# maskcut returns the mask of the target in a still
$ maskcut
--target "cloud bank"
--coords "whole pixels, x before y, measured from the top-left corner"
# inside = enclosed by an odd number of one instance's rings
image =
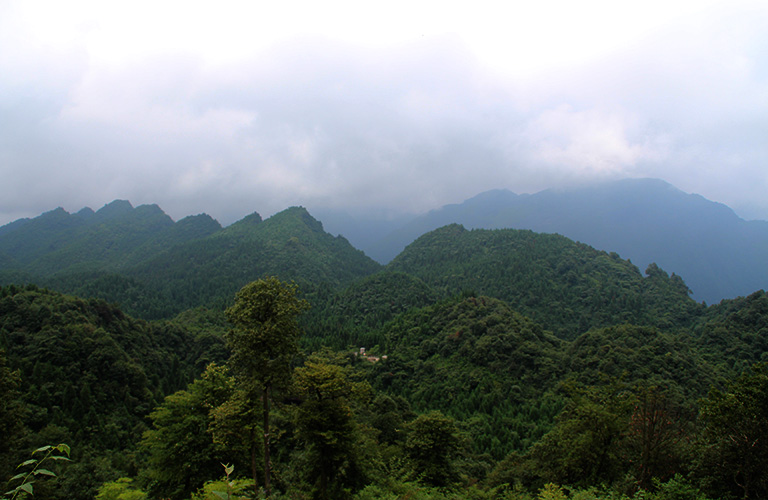
[[[571,26],[556,14],[527,13],[546,35],[490,36],[504,28],[486,3],[477,7],[487,16],[467,16],[475,31],[433,29],[418,37],[419,23],[407,26],[409,34],[387,40],[383,29],[363,41],[352,26],[341,36],[309,30],[300,22],[280,38],[254,38],[235,7],[225,2],[225,16],[184,18],[185,3],[144,23],[140,8],[121,23],[121,14],[93,4],[74,14],[58,10],[42,16],[22,2],[7,2],[0,11],[0,224],[60,206],[72,211],[122,198],[137,203],[158,203],[174,218],[206,211],[226,225],[255,210],[265,216],[292,205],[362,211],[420,212],[497,187],[525,192],[621,177],[659,177],[681,188],[730,205],[746,218],[768,218],[768,89],[768,9],[756,2],[705,4],[621,37],[621,15],[603,3],[592,7],[608,9],[597,25]],[[366,15],[373,24],[377,13],[356,12],[347,25]],[[482,18],[489,22],[489,36],[481,38]],[[600,48],[587,53],[572,46]],[[197,32],[206,43],[192,43]],[[255,23],[267,29],[269,19]]]

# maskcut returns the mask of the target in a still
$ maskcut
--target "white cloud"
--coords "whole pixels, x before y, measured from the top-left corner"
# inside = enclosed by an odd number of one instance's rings
[[[135,2],[119,5],[107,2],[7,2],[0,5],[0,171],[0,222],[60,205],[77,209],[84,205],[99,206],[117,197],[138,203],[158,203],[176,217],[206,210],[226,223],[257,209],[264,216],[294,203],[423,211],[497,186],[527,192],[590,178],[632,176],[659,176],[682,188],[768,215],[766,165],[768,158],[768,33],[768,8],[762,2],[646,2],[634,5],[594,0],[583,2],[481,2],[469,9],[436,2],[390,2],[366,11],[362,2],[275,2],[265,7],[258,3]]]

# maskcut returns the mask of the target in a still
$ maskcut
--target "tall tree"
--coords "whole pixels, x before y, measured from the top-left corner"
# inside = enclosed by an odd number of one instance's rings
[[[339,498],[349,497],[349,490],[362,481],[361,472],[356,454],[356,426],[353,408],[354,399],[367,399],[370,395],[370,387],[367,382],[355,382],[348,377],[348,370],[341,366],[330,363],[318,356],[313,356],[304,366],[296,369],[295,374],[296,379],[295,384],[302,401],[297,410],[296,417],[297,433],[307,447],[313,466],[310,472],[314,486],[313,497],[319,499]]]
[[[235,296],[235,304],[224,311],[233,328],[224,336],[232,352],[230,363],[235,372],[239,385],[248,392],[250,388],[260,391],[263,407],[264,490],[269,497],[271,472],[270,451],[270,429],[269,425],[270,405],[273,391],[284,388],[289,384],[291,377],[290,363],[298,352],[298,343],[301,331],[297,321],[299,314],[309,307],[307,302],[298,298],[298,287],[292,283],[285,283],[274,277],[268,277],[253,282],[243,287]]]

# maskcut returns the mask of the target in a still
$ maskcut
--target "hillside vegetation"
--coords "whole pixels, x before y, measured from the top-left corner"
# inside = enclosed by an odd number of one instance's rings
[[[42,444],[70,444],[74,462],[55,466],[59,480],[40,481],[35,494],[49,498],[170,498],[176,500],[218,498],[231,488],[234,496],[258,498],[265,485],[259,471],[269,468],[273,498],[531,499],[536,498],[765,498],[768,455],[763,439],[768,418],[768,297],[763,290],[709,307],[693,300],[683,279],[651,263],[643,273],[628,260],[557,235],[510,229],[467,229],[454,223],[422,235],[386,266],[376,264],[342,238],[331,236],[304,208],[292,208],[264,220],[256,213],[224,229],[206,216],[174,222],[156,210],[117,203],[98,211],[71,215],[59,210],[0,229],[3,283],[0,296],[0,478],[11,478],[15,466]],[[238,289],[268,276],[295,283],[299,294],[293,310],[268,294],[252,304],[230,309]],[[305,299],[310,307],[293,322],[270,323],[270,311],[303,311]],[[301,334],[299,352],[278,346],[285,327]],[[258,385],[244,376],[244,367],[269,382]],[[251,332],[262,332],[270,342],[250,343]],[[275,370],[263,370],[251,361],[262,360]]]

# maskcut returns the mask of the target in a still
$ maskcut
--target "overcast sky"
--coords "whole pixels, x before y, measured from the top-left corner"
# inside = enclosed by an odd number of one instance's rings
[[[96,209],[115,199],[158,204],[175,219],[205,211],[226,225],[256,210],[265,217],[292,205],[367,211],[424,211],[499,187],[522,193],[606,179],[656,177],[734,208],[743,218],[768,218],[768,1],[589,0],[476,2],[360,1],[151,1],[109,2],[0,0],[0,224],[62,206],[72,213],[86,206]]]

